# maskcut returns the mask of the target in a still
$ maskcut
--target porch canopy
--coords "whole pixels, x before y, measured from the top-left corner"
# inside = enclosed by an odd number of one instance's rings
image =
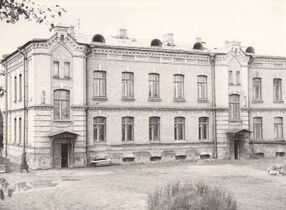
[[[73,143],[78,135],[78,134],[71,131],[64,130],[61,130],[53,132],[48,135],[51,139],[53,141],[58,141],[56,142],[61,141],[63,143]]]
[[[230,141],[231,140],[243,140],[241,139],[247,137],[247,135],[252,132],[247,129],[230,129],[229,131],[228,129],[226,133]]]

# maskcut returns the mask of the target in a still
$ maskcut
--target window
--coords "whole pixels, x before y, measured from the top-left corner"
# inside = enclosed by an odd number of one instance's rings
[[[18,119],[14,118],[14,143],[18,142],[17,141],[17,120]]]
[[[176,117],[175,120],[174,132],[174,136],[175,140],[184,140],[185,138],[185,118],[183,117]]]
[[[240,85],[241,81],[240,80],[240,71],[236,71],[236,84],[239,85]]]
[[[179,74],[175,75],[174,76],[174,98],[177,99],[183,99],[184,97],[184,76],[182,75],[177,75]]]
[[[158,47],[162,47],[162,42],[158,39],[154,39],[152,40],[150,45],[153,46]]]
[[[93,85],[93,93],[94,97],[106,97],[106,72],[102,71],[94,71],[93,76],[94,80]]]
[[[199,139],[202,140],[208,139],[209,127],[209,118],[207,117],[200,117],[199,120]]]
[[[152,73],[150,74],[149,75],[149,98],[158,98],[160,97],[159,92],[160,92],[159,88],[160,88],[159,78],[159,74]]]
[[[58,61],[54,61],[53,64],[53,76],[55,77],[59,77],[59,62]]]
[[[70,78],[70,62],[64,62],[64,77],[66,78]]]
[[[123,142],[127,142],[134,141],[134,118],[132,117],[123,117],[122,120],[122,140]]]
[[[14,77],[14,102],[18,101],[17,100],[17,87],[18,89],[17,84],[17,77]]]
[[[232,73],[234,72],[230,71],[229,72],[229,76],[228,74],[229,78],[228,81],[229,79],[229,84],[233,84],[233,77]]]
[[[229,98],[229,118],[232,120],[236,120],[240,119],[240,104],[239,95],[230,95]]]
[[[69,91],[65,90],[55,90],[54,93],[54,117],[56,120],[59,119],[69,119],[70,112],[69,97]]]
[[[22,74],[20,74],[19,77],[19,101],[22,101]]]
[[[18,122],[19,129],[19,133],[18,136],[19,134],[18,141],[19,139],[19,144],[21,144],[22,140],[22,118],[19,118],[19,124]]]
[[[198,76],[198,99],[207,99],[207,77],[205,76]]]
[[[159,141],[160,139],[160,118],[158,117],[150,117],[149,120],[149,140],[152,141]]]
[[[134,96],[134,77],[133,73],[129,72],[123,72],[122,75],[122,97],[125,98],[133,98]]]
[[[283,118],[281,117],[275,117],[274,120],[274,138],[277,139],[283,139]]]
[[[262,96],[261,85],[261,79],[259,78],[254,78],[253,81],[253,100],[256,101],[262,100]]]
[[[282,83],[281,81],[283,80],[276,78],[274,79],[273,80],[273,93],[274,101],[277,101],[282,100]]]
[[[262,118],[260,117],[254,117],[253,120],[253,135],[254,139],[260,139],[264,138],[262,136]]]
[[[106,118],[104,117],[97,117],[93,118],[93,136],[94,142],[102,142],[106,141]]]

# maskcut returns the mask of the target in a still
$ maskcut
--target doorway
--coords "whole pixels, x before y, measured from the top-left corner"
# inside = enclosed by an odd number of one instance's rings
[[[68,144],[61,144],[61,167],[63,168],[68,167],[68,157],[69,155],[68,152],[69,154],[68,149]]]
[[[234,159],[239,159],[240,153],[240,141],[239,140],[235,140],[234,143]]]

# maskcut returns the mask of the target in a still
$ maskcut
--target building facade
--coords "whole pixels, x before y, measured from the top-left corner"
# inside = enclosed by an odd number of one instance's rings
[[[142,42],[127,36],[126,30],[121,29],[117,36],[110,38],[97,34],[88,41],[81,41],[75,38],[71,28],[58,26],[50,39],[31,40],[2,60],[4,75],[1,82],[6,92],[1,99],[1,109],[3,114],[4,136],[3,140],[5,156],[18,161],[21,154],[25,151],[31,168],[45,168],[80,167],[88,165],[92,159],[112,158],[113,162],[120,163],[133,161],[139,162],[213,158],[230,159],[284,156],[286,151],[285,130],[286,107],[284,101],[286,93],[283,89],[286,78],[286,57],[256,55],[253,48],[242,49],[239,42],[226,42],[224,50],[207,50],[199,40],[190,47],[182,46],[174,42],[172,34],[164,35],[163,40],[155,39]]]

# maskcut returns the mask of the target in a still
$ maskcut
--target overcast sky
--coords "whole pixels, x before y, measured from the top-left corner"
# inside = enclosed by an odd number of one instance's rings
[[[156,38],[161,36],[166,33],[173,32],[175,40],[193,43],[196,37],[201,37],[208,45],[218,47],[224,46],[224,40],[236,40],[241,41],[243,46],[247,46],[252,45],[255,49],[257,54],[265,54],[286,56],[286,0],[174,0],[61,0],[34,0],[35,2],[48,5],[59,4],[68,11],[59,21],[64,24],[69,25],[77,25],[77,19],[80,19],[81,33],[86,34],[94,34],[99,33],[112,35],[116,33],[118,28],[126,28],[130,37],[139,38]],[[10,53],[19,46],[34,38],[47,38],[53,34],[48,31],[49,27],[44,25],[40,25],[30,22],[21,21],[15,24],[7,24],[0,21],[0,55]]]

